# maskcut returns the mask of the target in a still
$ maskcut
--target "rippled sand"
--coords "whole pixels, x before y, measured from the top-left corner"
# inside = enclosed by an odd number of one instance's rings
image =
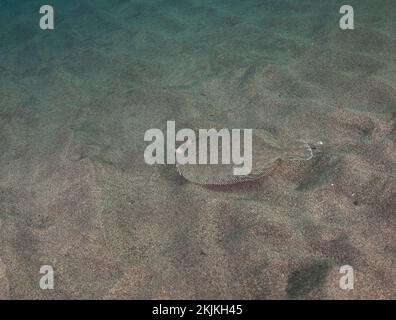
[[[55,1],[55,31],[45,32],[38,29],[38,1],[17,5],[7,0],[0,4],[0,298],[111,298],[300,299],[395,298],[396,220],[396,49],[394,1],[383,0],[380,7],[367,0],[349,1],[355,7],[356,27],[355,31],[341,31],[338,26],[338,1],[279,1],[237,0],[121,1],[95,1],[95,7],[87,1]],[[167,120],[175,120],[178,125],[195,128],[251,128],[267,130],[270,134],[320,143],[310,161],[282,163],[262,179],[234,186],[204,187],[190,183],[178,175],[175,165],[150,167],[144,163],[144,132],[151,128],[165,129]],[[53,264],[55,271],[55,291],[44,291],[38,287],[40,265]],[[348,263],[356,272],[355,290],[345,291],[339,289],[339,267]]]

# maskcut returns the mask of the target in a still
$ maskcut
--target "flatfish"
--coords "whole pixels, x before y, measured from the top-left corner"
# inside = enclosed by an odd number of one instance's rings
[[[182,164],[176,161],[176,167],[179,174],[187,180],[192,183],[203,185],[230,185],[258,179],[266,175],[281,161],[307,161],[313,157],[313,151],[308,143],[288,137],[276,137],[267,131],[260,129],[254,129],[252,137],[251,172],[245,175],[234,175],[234,168],[239,166],[230,161],[230,164],[223,164],[219,158],[219,164],[211,164],[209,160],[207,164]],[[194,142],[190,140],[180,146],[175,153],[184,153],[187,148],[188,142]],[[218,153],[221,154],[222,150],[222,144],[220,141]],[[199,146],[199,141],[195,141],[195,146]],[[199,140],[199,135],[196,135],[196,140]],[[241,147],[242,152],[244,147]]]

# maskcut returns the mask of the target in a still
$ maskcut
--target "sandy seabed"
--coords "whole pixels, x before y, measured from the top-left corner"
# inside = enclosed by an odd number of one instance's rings
[[[394,299],[396,290],[396,141],[396,4],[394,0],[368,1],[348,1],[355,9],[355,31],[341,31],[338,25],[340,1],[303,0],[299,1],[220,0],[150,1],[97,1],[53,1],[55,12],[55,31],[43,31],[38,28],[38,1],[0,2],[0,297],[15,299],[100,299],[104,298],[139,299]],[[256,181],[227,187],[205,187],[189,183],[178,174],[174,166],[148,166],[144,161],[144,132],[151,128],[165,129],[167,120],[175,120],[179,128],[245,128],[264,129],[276,136],[290,136],[319,145],[312,160],[302,162],[282,162],[266,176]],[[42,265],[52,265],[55,270],[55,290],[40,290],[39,271]],[[355,271],[355,289],[346,291],[339,288],[341,265],[351,265]]]

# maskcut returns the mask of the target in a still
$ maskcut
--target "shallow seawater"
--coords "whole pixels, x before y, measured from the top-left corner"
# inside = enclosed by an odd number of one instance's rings
[[[53,0],[55,30],[41,30],[39,26],[41,1],[22,1],[1,0],[0,5],[0,298],[52,298],[287,299],[394,298],[396,154],[396,29],[394,0],[353,0],[348,2],[354,9],[355,30],[340,30],[342,0],[81,0]],[[216,167],[178,167],[186,179],[180,177],[176,163],[149,165],[144,160],[146,130],[161,129],[166,144],[167,121],[175,121],[177,129],[255,129],[271,137],[273,148],[253,142],[253,177],[261,177],[253,182],[212,188],[200,185],[227,181],[234,166]],[[339,267],[350,264],[358,274],[359,282],[348,294],[339,288]],[[41,265],[54,265],[57,290],[41,290],[36,281]],[[299,153],[298,162],[289,155]]]

